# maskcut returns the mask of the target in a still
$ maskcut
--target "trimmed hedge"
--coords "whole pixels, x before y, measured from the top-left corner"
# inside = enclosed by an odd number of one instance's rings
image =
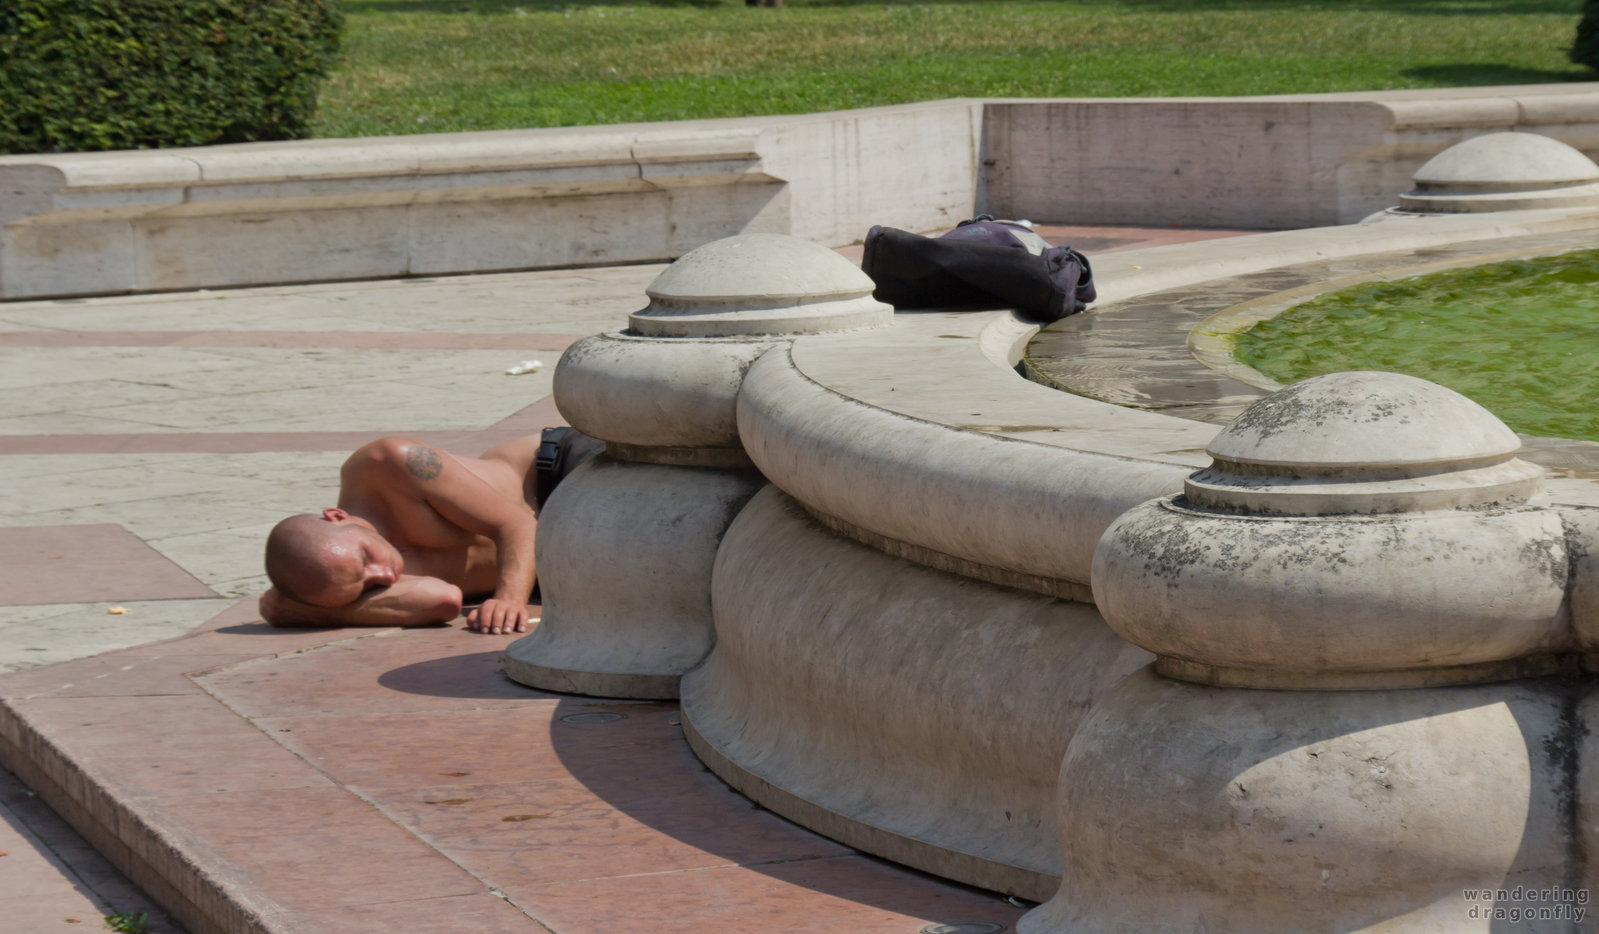
[[[344,20],[334,0],[0,0],[0,154],[147,148],[298,138],[307,135],[319,83],[335,57]]]
[[[1585,0],[1577,29],[1575,43],[1569,54],[1572,62],[1599,71],[1599,0]]]

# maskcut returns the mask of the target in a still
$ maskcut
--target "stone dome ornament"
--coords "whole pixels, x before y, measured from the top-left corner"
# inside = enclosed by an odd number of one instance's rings
[[[1092,588],[1104,619],[1124,638],[1158,655],[1156,671],[1180,680],[1224,686],[1287,689],[1379,689],[1482,682],[1549,670],[1562,636],[1568,553],[1560,514],[1534,500],[1543,486],[1542,470],[1515,457],[1520,441],[1495,416],[1455,392],[1413,377],[1381,372],[1344,372],[1305,380],[1254,403],[1215,438],[1208,449],[1214,463],[1189,477],[1182,495],[1147,502],[1121,515],[1101,537],[1093,559]]]
[[[1558,140],[1532,133],[1500,132],[1465,140],[1443,151],[1422,166],[1412,178],[1416,188],[1400,197],[1399,210],[1418,213],[1465,213],[1599,205],[1599,165],[1578,150]]]
[[[1219,434],[1207,448],[1213,465],[1190,476],[1185,484],[1185,500],[1195,507],[1245,513],[1284,515],[1372,514],[1523,503],[1542,489],[1542,469],[1515,457],[1521,442],[1497,417],[1463,395],[1425,380],[1397,373],[1368,371],[1336,373],[1307,379],[1252,404]]]
[[[863,271],[836,252],[809,241],[780,234],[746,234],[718,240],[692,250],[673,263],[646,289],[650,305],[629,317],[631,330],[640,335],[663,337],[690,337],[812,333],[880,326],[892,320],[892,307],[871,297],[876,285]]]

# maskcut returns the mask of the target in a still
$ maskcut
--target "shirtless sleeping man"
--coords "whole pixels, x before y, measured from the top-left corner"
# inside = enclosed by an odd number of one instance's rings
[[[541,437],[535,435],[495,447],[477,458],[452,455],[426,443],[400,438],[385,438],[358,448],[342,466],[337,507],[284,519],[269,533],[265,565],[273,586],[259,599],[262,618],[277,626],[404,626],[443,622],[458,617],[465,597],[487,596],[468,616],[468,628],[485,633],[524,632],[528,623],[527,605],[535,578],[534,470]]]

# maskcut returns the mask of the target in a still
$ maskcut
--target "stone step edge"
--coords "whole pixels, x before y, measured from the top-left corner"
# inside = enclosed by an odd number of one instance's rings
[[[267,905],[200,860],[192,847],[174,833],[160,829],[149,811],[122,799],[114,782],[105,781],[86,770],[8,701],[0,698],[0,764],[14,774],[116,868],[171,914],[191,934],[290,934],[271,920],[275,905]]]

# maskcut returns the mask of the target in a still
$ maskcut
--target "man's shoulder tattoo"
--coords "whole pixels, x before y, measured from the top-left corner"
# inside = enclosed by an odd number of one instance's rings
[[[442,470],[442,462],[438,453],[433,449],[419,445],[412,445],[407,447],[406,460],[406,469],[413,477],[424,481],[436,478]]]

